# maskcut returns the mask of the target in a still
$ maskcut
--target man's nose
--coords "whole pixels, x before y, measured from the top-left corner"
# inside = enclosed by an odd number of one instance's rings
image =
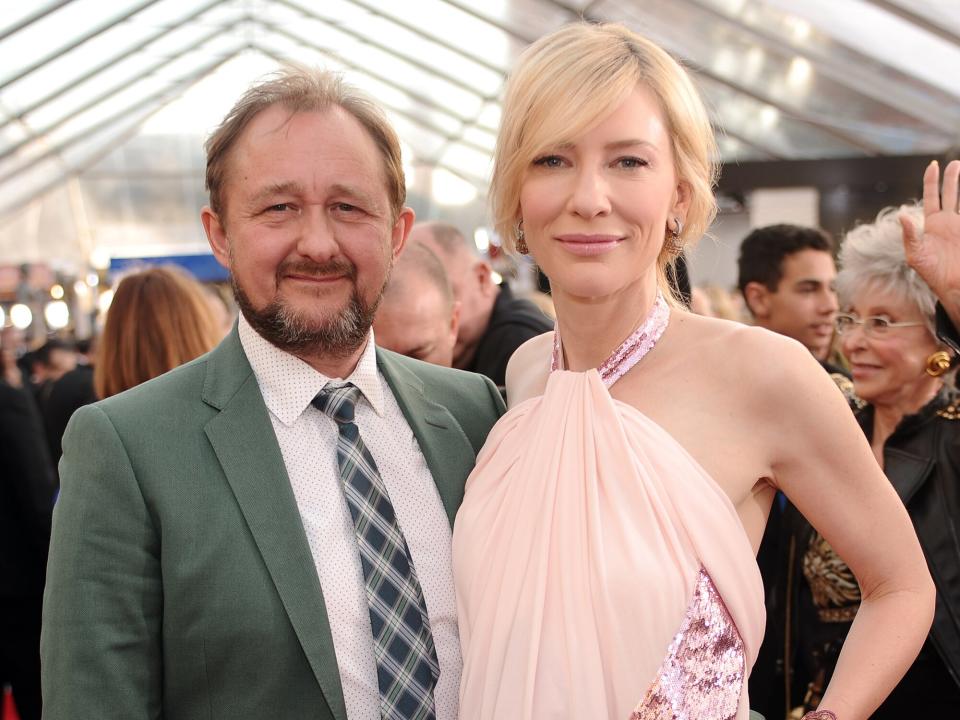
[[[833,289],[825,289],[820,295],[820,299],[819,306],[821,311],[827,313],[834,313],[840,310],[836,293]]]
[[[321,262],[333,257],[339,252],[339,245],[333,225],[328,215],[323,207],[315,205],[306,205],[301,212],[297,242],[297,251],[303,256]]]
[[[577,171],[569,200],[570,208],[575,214],[585,218],[589,218],[609,213],[611,208],[608,182],[599,171],[593,168],[583,167]]]

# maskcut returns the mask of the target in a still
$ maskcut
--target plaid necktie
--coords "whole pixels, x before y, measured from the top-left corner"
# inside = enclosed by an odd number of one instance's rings
[[[433,692],[439,673],[439,667],[423,595],[409,551],[396,519],[387,489],[354,421],[355,407],[361,391],[352,384],[337,386],[327,385],[311,402],[316,408],[333,418],[338,426],[337,458],[345,497],[353,520],[365,582],[377,664],[382,720],[435,720],[435,707]]]

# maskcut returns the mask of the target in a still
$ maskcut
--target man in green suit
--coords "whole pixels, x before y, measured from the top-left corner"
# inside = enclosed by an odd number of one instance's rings
[[[66,433],[46,586],[42,646],[44,718],[299,719],[456,718],[460,663],[450,554],[451,526],[476,454],[504,407],[494,386],[481,376],[432,366],[375,348],[370,327],[382,290],[414,220],[405,195],[398,140],[377,107],[328,73],[290,68],[247,91],[207,143],[208,205],[201,215],[215,257],[229,269],[242,316],[229,336],[212,352],[151,382],[76,412]]]

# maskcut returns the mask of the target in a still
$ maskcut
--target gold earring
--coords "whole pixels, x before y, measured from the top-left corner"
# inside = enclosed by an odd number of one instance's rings
[[[674,217],[674,221],[675,225],[673,229],[668,228],[670,235],[666,242],[667,251],[673,255],[680,255],[683,249],[683,243],[681,237],[683,230],[683,225],[682,220],[678,217]]]
[[[951,363],[950,355],[946,352],[941,350],[932,354],[927,358],[925,372],[932,377],[938,377],[942,375],[950,369]]]
[[[525,255],[529,254],[529,249],[525,241],[525,234],[523,228],[523,220],[521,219],[518,223],[516,229],[516,241],[515,245],[518,253]]]

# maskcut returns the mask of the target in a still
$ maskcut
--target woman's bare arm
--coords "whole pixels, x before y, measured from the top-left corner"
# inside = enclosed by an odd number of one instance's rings
[[[806,350],[795,344],[783,344],[765,358],[765,375],[770,376],[770,367],[777,367],[776,377],[763,382],[765,422],[759,424],[763,441],[772,449],[773,480],[854,572],[861,587],[862,602],[820,706],[837,714],[838,720],[867,719],[899,681],[915,659],[932,623],[935,591],[920,545],[905,507],[876,462],[867,441],[838,389]]]

